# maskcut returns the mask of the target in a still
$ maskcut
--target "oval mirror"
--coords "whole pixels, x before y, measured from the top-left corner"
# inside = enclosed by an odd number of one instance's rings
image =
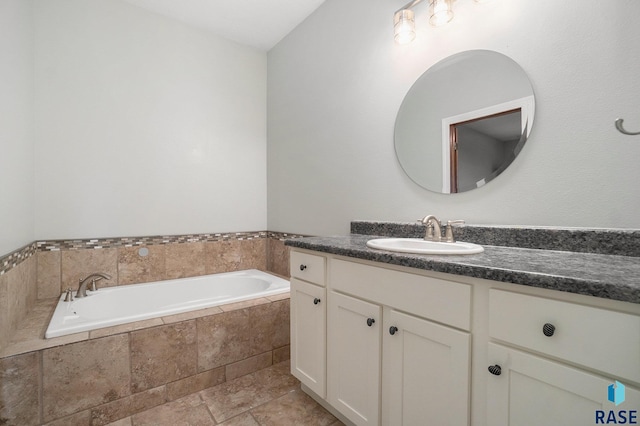
[[[526,74],[518,64],[506,56],[496,52],[484,50],[472,50],[447,57],[430,68],[416,81],[407,94],[400,108],[396,119],[394,137],[396,155],[403,169],[415,183],[431,191],[442,193],[454,193],[468,191],[484,185],[496,177],[511,164],[522,148],[533,125],[535,104],[532,86]]]

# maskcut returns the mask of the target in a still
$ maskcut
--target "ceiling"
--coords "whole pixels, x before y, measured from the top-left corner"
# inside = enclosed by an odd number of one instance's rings
[[[174,0],[124,0],[130,3],[163,15],[177,19],[191,25],[208,30],[227,39],[265,51],[270,49],[322,4],[326,0]]]

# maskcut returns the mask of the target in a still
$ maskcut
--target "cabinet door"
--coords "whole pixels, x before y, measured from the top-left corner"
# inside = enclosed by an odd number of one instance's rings
[[[493,426],[532,426],[547,425],[580,426],[598,424],[618,424],[630,423],[628,410],[640,410],[640,391],[627,386],[625,388],[625,401],[617,406],[608,400],[608,389],[616,380],[601,377],[576,368],[527,353],[490,343],[489,348],[489,359],[492,364],[500,366],[500,374],[489,377],[487,388],[487,424]],[[627,421],[622,421],[621,415],[625,417]],[[616,416],[615,421],[610,416]]]
[[[329,292],[327,333],[329,345],[327,349],[328,358],[327,362],[328,402],[356,425],[379,425],[380,374],[382,310],[380,306],[334,292]]]
[[[326,398],[326,310],[325,289],[321,287],[291,278],[291,302],[290,307],[291,317],[290,321],[291,333],[291,370],[292,374],[322,398]]]
[[[385,317],[383,335],[383,396],[382,416],[384,425],[451,425],[460,426],[469,424],[470,356],[470,333],[463,332],[406,314],[391,310],[384,313]]]

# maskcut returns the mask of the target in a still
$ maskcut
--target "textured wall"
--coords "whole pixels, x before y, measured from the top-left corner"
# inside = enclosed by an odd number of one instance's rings
[[[266,228],[266,54],[228,41],[118,0],[49,0],[36,2],[35,15],[35,208],[36,238],[43,239],[175,234]]]
[[[318,234],[348,233],[350,219],[411,221],[432,212],[442,219],[466,219],[468,223],[600,227],[640,227],[640,167],[640,137],[623,136],[614,129],[614,119],[623,117],[631,130],[640,129],[640,79],[636,78],[639,65],[640,26],[635,22],[640,13],[640,3],[629,0],[615,0],[603,8],[600,2],[571,0],[559,2],[551,0],[497,1],[481,4],[468,0],[455,1],[455,18],[447,27],[435,28],[425,24],[428,16],[426,5],[415,6],[418,35],[414,43],[400,47],[392,41],[392,13],[406,3],[399,0],[328,0],[308,19],[268,53],[268,230]],[[417,186],[402,171],[396,159],[393,144],[394,119],[405,94],[417,78],[432,65],[450,55],[470,49],[487,49],[501,52],[519,63],[531,80],[536,97],[536,120],[529,140],[511,168],[485,187],[466,193],[450,195],[432,193]]]
[[[33,185],[33,114],[34,110],[33,67],[33,0],[2,0],[0,4],[0,53],[1,57],[0,76],[0,184],[2,188],[0,200],[0,257],[34,240]]]

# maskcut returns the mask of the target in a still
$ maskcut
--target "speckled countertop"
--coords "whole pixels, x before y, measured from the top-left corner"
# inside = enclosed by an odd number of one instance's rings
[[[374,235],[351,234],[346,236],[310,237],[286,240],[285,244],[294,247],[377,262],[497,281],[513,283],[586,295],[640,304],[640,257],[568,251],[536,249],[483,244],[485,252],[473,255],[449,255],[443,256],[407,254],[367,248],[366,241],[378,237]]]

